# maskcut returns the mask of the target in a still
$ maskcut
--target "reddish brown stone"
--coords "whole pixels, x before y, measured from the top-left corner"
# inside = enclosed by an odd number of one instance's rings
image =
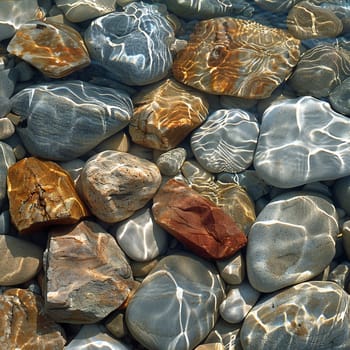
[[[35,350],[39,349],[46,350],[62,350],[66,342],[63,329],[44,313],[44,307],[42,298],[28,290],[15,288],[5,291],[3,295],[0,295],[0,329],[1,349],[8,349]]]
[[[182,182],[172,179],[162,186],[154,199],[153,209],[152,207],[154,217],[157,223],[171,234],[188,248],[198,255],[205,258],[220,259],[229,257],[246,245],[247,239],[243,232],[241,231],[231,217],[213,203],[200,195]]]
[[[54,162],[41,160],[34,157],[30,157],[19,161],[9,168],[7,178],[8,192],[11,220],[20,233],[29,233],[52,224],[73,224],[79,221],[88,215],[87,209],[76,193],[73,182],[68,173],[62,168]]]

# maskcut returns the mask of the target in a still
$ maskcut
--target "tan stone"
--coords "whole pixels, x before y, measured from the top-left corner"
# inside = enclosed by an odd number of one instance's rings
[[[204,95],[172,79],[171,78],[144,89],[137,95],[133,98],[134,110],[134,114],[130,122],[129,131],[133,142],[150,148],[162,150],[168,150],[175,147],[193,130],[203,123],[208,113],[208,103],[205,98]]]
[[[130,263],[133,273],[134,277],[146,277],[151,270],[156,266],[160,259],[161,258],[157,258],[155,259],[150,261],[144,262],[131,261]]]
[[[54,78],[60,78],[69,74],[90,64],[90,59],[84,43],[79,33],[67,25],[52,21],[52,23],[41,21],[33,21],[22,25],[10,42],[7,49],[10,53],[19,57],[26,61],[38,69],[47,76]]]
[[[34,157],[30,157],[19,161],[9,168],[7,178],[8,194],[10,210],[11,220],[20,233],[29,233],[52,224],[72,224],[77,222],[82,218],[88,215],[87,209],[76,193],[73,182],[68,173],[54,162],[41,160]]]
[[[42,298],[28,290],[20,289],[19,288],[6,290],[3,295],[0,295],[0,329],[1,349],[12,350],[16,349],[27,350],[62,350],[66,342],[63,329],[45,314],[43,302]]]
[[[202,257],[212,259],[221,259],[229,257],[246,245],[247,241],[246,237],[233,220],[221,209],[212,202],[200,195],[183,182],[171,179],[162,186],[154,198],[154,203],[152,208],[155,221],[182,243],[190,250]]]
[[[106,150],[111,150],[123,152],[128,152],[130,144],[130,142],[128,137],[125,132],[120,132],[116,134],[103,141],[92,150],[96,153],[102,152]]]
[[[42,265],[42,256],[43,252],[40,247],[30,242],[8,235],[0,235],[0,286],[10,286],[23,283],[36,276]]]
[[[46,272],[45,287],[46,295],[45,300],[47,313],[55,320],[59,322],[84,324],[96,322],[106,317],[109,313],[126,304],[129,297],[138,284],[132,278],[132,272],[124,254],[113,237],[97,224],[90,221],[83,221],[73,227],[69,226],[54,227],[50,232],[44,265]]]
[[[209,343],[207,344],[203,344],[196,347],[195,350],[225,350],[225,348],[223,344],[219,343]]]

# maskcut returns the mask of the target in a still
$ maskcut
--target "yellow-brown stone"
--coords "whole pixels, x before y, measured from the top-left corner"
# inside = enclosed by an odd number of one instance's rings
[[[22,25],[10,42],[7,48],[8,52],[17,56],[28,62],[50,78],[60,78],[65,76],[90,64],[90,59],[84,43],[79,33],[67,25],[56,22],[33,21],[29,23]]]
[[[88,215],[87,209],[76,193],[73,182],[68,173],[62,168],[54,162],[41,160],[34,157],[30,157],[21,160],[9,168],[7,178],[8,192],[11,220],[20,233],[29,233],[52,224],[74,224],[84,217]]]
[[[181,84],[172,79],[168,79],[157,84],[145,89],[133,98],[134,110],[134,114],[130,123],[129,130],[132,141],[145,147],[161,150],[168,150],[175,147],[193,130],[203,123],[208,114],[208,104],[203,94]]]

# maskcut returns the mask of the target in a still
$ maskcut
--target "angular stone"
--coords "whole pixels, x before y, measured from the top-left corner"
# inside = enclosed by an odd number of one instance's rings
[[[143,146],[161,150],[168,150],[175,147],[193,130],[203,123],[208,113],[208,103],[203,94],[181,84],[172,79],[168,79],[155,85],[142,90],[138,95],[133,98],[134,109],[134,113],[130,122],[129,131],[133,142]]]
[[[21,58],[35,67],[48,77],[55,78],[61,78],[87,66],[90,64],[90,59],[84,43],[79,33],[67,25],[54,22],[33,21],[33,22],[22,25],[10,42],[7,48],[8,52]]]
[[[11,120],[7,118],[0,118],[0,140],[4,140],[12,136],[15,132],[15,127]]]
[[[168,256],[162,259],[155,268],[143,281],[141,285],[132,298],[126,311],[126,320],[129,330],[135,339],[148,349],[161,350],[181,349],[186,350],[193,349],[200,341],[204,339],[214,325],[217,319],[218,307],[224,296],[223,284],[214,266],[209,263],[191,255],[181,253]]]
[[[168,234],[155,222],[150,209],[148,208],[142,208],[134,213],[134,214],[125,221],[118,224],[112,231],[116,238],[118,243],[125,253],[129,257],[135,261],[141,261],[139,262],[149,261],[157,257],[162,254],[164,254],[168,247]]]
[[[155,164],[149,161],[127,153],[112,151],[104,151],[90,158],[86,163],[81,173],[78,184],[82,197],[95,216],[108,223],[115,223],[123,220],[131,216],[135,211],[144,207],[149,200],[153,197],[161,183],[161,176],[159,170]]]
[[[180,171],[181,167],[186,159],[187,153],[185,148],[179,147],[178,147],[161,154],[157,159],[156,161],[156,165],[157,165],[162,175],[170,176],[174,176]]]
[[[16,160],[13,149],[7,143],[1,142],[0,143],[0,207],[2,206],[7,196],[7,176],[9,167],[10,167],[16,163]]]
[[[119,307],[125,302],[134,286],[131,269],[122,251],[112,236],[95,223],[90,221],[83,221],[73,227],[56,228],[51,230],[45,255],[44,266],[46,272],[45,287],[45,306],[48,313],[54,319],[59,322],[83,324],[97,322]]]
[[[50,161],[45,161],[30,157],[22,160],[11,166],[8,171],[7,181],[9,202],[11,219],[19,232],[23,234],[32,232],[47,226],[57,224],[72,224],[77,222],[88,215],[87,209],[76,193],[73,182],[68,173],[55,163]]]
[[[17,131],[27,149],[32,155],[53,160],[67,161],[77,158],[93,148],[101,142],[122,129],[128,124],[132,114],[132,102],[128,95],[121,91],[107,87],[99,86],[80,81],[65,81],[54,83],[40,84],[23,89],[12,98],[12,111],[21,117],[20,122],[17,127]]]
[[[240,334],[240,339],[244,350],[270,350],[272,345],[277,349],[303,349],[318,350],[322,349],[343,350],[350,348],[350,332],[349,323],[350,319],[349,304],[349,296],[343,289],[333,282],[314,281],[301,283],[295,286],[261,300],[249,313],[243,323]]]
[[[350,116],[350,78],[348,78],[344,80],[330,92],[329,97],[329,101],[333,109],[338,112],[347,115],[345,116]]]
[[[173,73],[175,78],[183,83],[212,94],[237,96],[237,97],[262,99],[270,96],[273,91],[288,77],[299,58],[299,40],[282,30],[265,26],[253,21],[239,19],[227,17],[222,17],[199,22],[196,27],[186,48],[180,51],[177,55],[173,65]]]
[[[170,47],[175,39],[173,30],[170,24],[164,16],[165,13],[164,8],[156,4],[149,4],[141,2],[133,2],[124,7],[123,12],[114,12],[98,18],[92,22],[85,32],[85,41],[92,59],[96,60],[116,78],[120,82],[130,85],[146,85],[160,80],[168,74],[172,64],[172,58]]]
[[[210,259],[220,259],[229,257],[246,245],[247,240],[244,234],[238,227],[234,221],[221,209],[208,200],[201,196],[184,183],[173,179],[171,179],[162,186],[154,198],[154,203],[152,209],[154,217],[157,223],[166,230],[189,249],[198,255]]]
[[[35,277],[39,271],[42,265],[42,256],[43,252],[40,247],[30,242],[14,237],[8,235],[0,234],[0,286],[12,286],[26,282]]]
[[[246,257],[247,273],[250,284],[259,291],[267,293],[295,284],[306,281],[320,274],[332,260],[335,254],[335,239],[339,231],[336,211],[334,206],[327,200],[320,196],[301,192],[290,192],[278,196],[264,207],[250,230]]]
[[[243,110],[237,109],[227,109],[229,110],[220,109],[211,114],[203,124],[193,132],[191,139],[191,147],[197,161],[208,171],[213,173],[226,172],[233,173],[240,172],[248,168],[252,163],[259,133],[259,126],[255,117]]]
[[[28,290],[15,288],[5,291],[0,297],[0,328],[1,346],[4,349],[37,349],[54,350],[63,349],[66,342],[63,328],[57,324],[49,317],[45,314],[43,301],[41,297],[32,293]]]
[[[72,22],[80,22],[102,16],[103,15],[115,11],[117,4],[117,0],[96,0],[92,2],[88,2],[83,0],[54,0],[57,6],[64,14],[65,18]]]
[[[312,3],[313,2],[308,0],[299,2],[292,7],[288,14],[287,20],[286,21],[289,32],[294,36],[299,39],[323,38],[336,37],[342,32],[343,28],[342,22],[331,10],[323,8]]]
[[[240,251],[231,257],[227,259],[217,261],[216,264],[217,267],[221,276],[225,282],[231,285],[237,285],[241,284],[245,277],[245,269],[246,265],[245,263],[245,259]]]
[[[264,114],[260,130],[260,134],[254,160],[254,165],[258,175],[269,184],[282,188],[290,188],[317,181],[322,181],[335,179],[350,175],[350,141],[348,136],[350,132],[350,119],[333,111],[328,103],[309,96],[305,96],[297,99],[290,99],[275,104],[268,108]]]
[[[327,97],[333,89],[343,80],[350,76],[350,51],[349,51],[337,46],[328,44],[320,44],[304,52],[301,57],[292,75],[288,81],[288,84],[300,95],[310,95],[316,97]]]

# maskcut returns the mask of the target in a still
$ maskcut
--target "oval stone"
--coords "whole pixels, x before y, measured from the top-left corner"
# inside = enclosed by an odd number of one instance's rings
[[[164,16],[165,12],[163,8],[155,4],[149,4],[141,2],[133,2],[125,6],[123,12],[114,12],[98,18],[92,22],[85,32],[85,42],[87,46],[91,57],[97,61],[121,82],[130,85],[146,85],[160,80],[168,74],[172,64],[172,58],[170,47],[175,40],[173,29]]]
[[[278,196],[265,206],[258,216],[249,233],[246,259],[248,279],[252,286],[260,292],[272,292],[291,285],[306,281],[320,274],[332,260],[335,254],[335,239],[339,232],[336,209],[328,200],[316,195],[299,192],[291,192]]]
[[[255,117],[241,109],[232,109],[226,110],[222,109],[214,112],[208,118],[202,125],[193,132],[191,139],[191,147],[197,161],[208,171],[213,173],[226,172],[233,173],[242,171],[249,167],[252,163],[259,133],[259,126]]]
[[[330,92],[329,97],[329,101],[333,109],[338,112],[347,115],[345,116],[350,116],[350,78],[348,78],[344,80]]]
[[[95,155],[88,160],[81,172],[78,185],[81,194],[83,198],[93,214],[101,220],[110,223],[115,223],[123,220],[129,217],[137,210],[145,206],[148,201],[153,197],[161,183],[161,176],[159,170],[155,164],[149,161],[130,154],[116,151],[105,151]]]
[[[174,77],[181,82],[211,94],[237,96],[237,97],[261,99],[269,97],[274,90],[289,76],[293,67],[297,64],[299,57],[299,40],[282,30],[265,26],[253,21],[239,19],[227,17],[222,17],[198,22],[187,46],[177,54],[173,67]]]
[[[241,342],[244,350],[296,349],[321,350],[344,350],[350,348],[350,327],[349,296],[343,289],[333,282],[323,281],[314,281],[301,283],[276,294],[267,297],[254,306],[245,319],[240,334]]]
[[[199,258],[186,254],[180,253],[168,256],[162,259],[158,264],[144,280],[130,301],[126,311],[126,320],[128,328],[135,339],[148,349],[161,350],[169,350],[174,349],[189,350],[194,348],[199,342],[205,338],[216,322],[218,314],[218,307],[224,296],[223,284],[214,266]]]
[[[19,92],[11,99],[12,105],[12,111],[22,117],[16,129],[26,148],[32,155],[53,160],[68,161],[76,158],[84,154],[112,135],[124,128],[128,123],[132,114],[132,102],[128,95],[115,89],[91,84],[81,81],[66,81],[62,82],[35,85],[24,89]]]

